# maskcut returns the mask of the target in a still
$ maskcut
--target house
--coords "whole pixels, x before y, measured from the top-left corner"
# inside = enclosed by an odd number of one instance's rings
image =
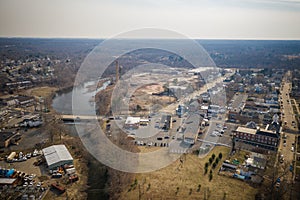
[[[264,155],[256,153],[253,152],[249,158],[248,157],[246,161],[245,161],[247,166],[251,166],[252,167],[261,169],[265,169],[267,161]]]
[[[48,168],[51,170],[55,169],[61,166],[68,165],[73,165],[73,159],[71,155],[65,145],[54,145],[43,149],[43,154],[45,158]]]

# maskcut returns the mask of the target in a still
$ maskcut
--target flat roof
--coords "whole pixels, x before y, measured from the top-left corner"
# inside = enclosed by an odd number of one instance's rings
[[[139,117],[127,117],[125,124],[136,124],[140,122],[141,118]]]
[[[239,132],[251,134],[256,134],[257,130],[255,129],[253,129],[245,127],[238,127],[236,130],[236,132]]]
[[[196,135],[196,134],[191,132],[188,132],[184,133],[184,138],[188,138],[195,139]]]
[[[4,185],[8,185],[13,184],[16,180],[16,178],[0,178],[0,184]]]
[[[50,146],[46,148],[45,148],[42,150],[45,158],[48,165],[49,166],[56,163],[63,161],[69,161],[74,159],[72,157],[65,145],[52,145],[54,146]]]

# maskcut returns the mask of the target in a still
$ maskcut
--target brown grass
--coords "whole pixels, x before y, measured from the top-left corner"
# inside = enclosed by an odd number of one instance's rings
[[[136,174],[135,177],[138,183],[136,187],[130,186],[124,191],[122,193],[120,199],[138,199],[140,194],[141,199],[204,199],[206,195],[210,199],[223,199],[225,195],[227,199],[253,199],[257,191],[246,183],[239,180],[219,175],[218,174],[218,170],[220,167],[221,161],[213,171],[213,177],[210,182],[208,176],[211,166],[208,169],[208,173],[204,176],[204,166],[212,154],[213,152],[217,157],[220,152],[222,152],[223,156],[222,160],[225,160],[229,152],[229,149],[225,147],[216,147],[206,158],[202,159],[198,158],[197,155],[193,155],[189,154],[185,156],[182,156],[184,161],[182,166],[179,160],[178,160],[165,168],[154,172],[141,174]],[[200,191],[197,188],[201,184]]]
[[[58,89],[54,87],[50,87],[46,86],[47,87],[39,87],[35,88],[30,91],[30,95],[38,97],[42,96],[41,97],[47,98],[51,97],[53,93],[57,91]]]

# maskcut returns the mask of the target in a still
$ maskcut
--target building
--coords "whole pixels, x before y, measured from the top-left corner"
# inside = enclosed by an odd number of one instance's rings
[[[188,119],[187,117],[184,127],[185,125],[185,131],[183,137],[183,141],[188,144],[194,144],[197,138],[199,131],[199,126],[201,117],[199,115],[195,114],[192,114],[188,116]]]
[[[261,129],[259,128],[255,129],[243,127],[238,127],[234,132],[234,136],[236,141],[241,142],[266,149],[273,150],[277,150],[278,144],[279,144],[280,136],[279,132],[271,130],[265,129]]]
[[[194,144],[196,139],[197,139],[197,134],[190,132],[186,132],[183,136],[183,141],[188,144]]]
[[[49,169],[52,170],[64,165],[73,165],[73,159],[71,155],[65,145],[55,145],[45,148],[42,150],[47,164]]]
[[[264,155],[263,154],[253,153],[252,153],[250,157],[245,161],[247,166],[251,166],[252,167],[261,169],[265,169],[267,161]]]
[[[147,126],[149,123],[150,122],[149,119],[145,119],[141,118],[139,123],[140,123],[141,126]]]
[[[17,179],[15,178],[0,178],[0,185],[14,185],[16,183]]]
[[[162,128],[163,130],[167,130],[166,131],[171,129],[172,127],[172,119],[171,115],[163,115],[160,122],[160,128]]]
[[[127,129],[138,129],[139,127],[141,118],[139,117],[127,117],[126,121],[125,122],[124,128]]]
[[[3,147],[7,148],[11,143],[13,143],[14,140],[13,139],[19,134],[16,132],[0,132],[0,148],[5,148]]]
[[[178,105],[178,108],[176,108],[176,114],[178,117],[182,117],[184,115],[185,111],[185,107],[182,105]]]

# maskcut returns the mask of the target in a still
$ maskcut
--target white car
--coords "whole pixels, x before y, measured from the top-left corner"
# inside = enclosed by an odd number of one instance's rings
[[[210,134],[210,136],[215,137],[217,136],[214,132]]]

